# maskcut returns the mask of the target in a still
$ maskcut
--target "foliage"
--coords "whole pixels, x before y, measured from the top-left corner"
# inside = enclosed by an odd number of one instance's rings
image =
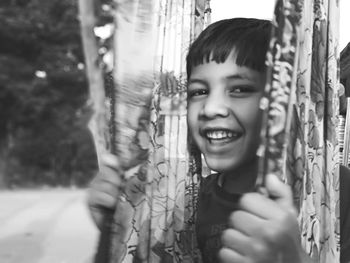
[[[68,185],[72,184],[83,186],[91,179],[96,170],[96,159],[93,143],[87,127],[87,123],[90,117],[90,111],[86,104],[88,96],[88,88],[84,70],[83,57],[77,8],[77,2],[69,0],[1,0],[0,5],[0,85],[0,157],[3,161],[0,165],[0,175],[8,187],[21,186],[52,185]]]

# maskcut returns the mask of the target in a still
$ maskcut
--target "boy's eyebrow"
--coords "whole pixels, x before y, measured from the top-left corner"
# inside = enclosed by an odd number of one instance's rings
[[[206,85],[208,83],[204,80],[200,79],[189,79],[188,84],[197,83],[198,83]]]
[[[225,79],[232,80],[243,80],[256,81],[256,78],[247,74],[243,73],[236,73],[238,74],[234,74],[226,76],[225,75]],[[208,83],[205,80],[201,79],[194,78],[190,78],[188,81],[188,84],[197,83],[203,84],[205,85]]]
[[[226,79],[230,79],[228,80],[235,79],[244,79],[252,81],[256,81],[257,80],[253,77],[255,76],[251,76],[247,74],[241,73],[237,74],[235,74],[227,76],[226,75]]]

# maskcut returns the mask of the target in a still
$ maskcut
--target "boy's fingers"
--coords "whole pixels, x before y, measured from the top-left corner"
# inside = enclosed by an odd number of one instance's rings
[[[239,202],[239,206],[241,210],[245,211],[261,218],[266,219],[280,217],[283,212],[279,204],[278,204],[273,200],[269,198],[264,195],[257,193],[247,193],[242,196]]]
[[[91,191],[100,192],[102,192],[112,196],[116,199],[119,193],[119,190],[121,186],[120,179],[116,179],[110,180],[100,179],[102,180],[93,181],[91,184],[91,188],[90,186]]]
[[[249,212],[240,210],[237,210],[230,215],[229,221],[229,225],[243,234],[247,235],[248,236],[254,236],[256,232],[260,231],[260,226],[264,225],[265,220],[261,218],[261,217]]]
[[[223,246],[234,250],[239,252],[245,255],[250,248],[250,245],[251,239],[247,236],[241,232],[235,229],[229,228],[223,232],[221,237],[222,243]]]
[[[270,197],[281,206],[288,209],[292,207],[293,207],[293,195],[290,187],[286,184],[281,181],[276,175],[272,174],[268,174],[266,178],[265,185],[267,191]]]
[[[233,262],[238,263],[242,263],[247,262],[244,256],[240,254],[235,251],[225,247],[219,250],[218,256],[220,260],[221,263],[231,263]]]
[[[121,172],[122,171],[121,164],[119,160],[115,155],[109,153],[105,153],[101,155],[101,163],[103,168],[105,166],[111,168],[116,171],[119,172]]]
[[[123,179],[122,178],[122,173],[116,171],[109,167],[101,167],[101,171],[100,171],[92,182],[91,184],[93,185],[98,184],[102,184],[104,183],[111,184],[115,187],[120,187],[122,184]]]
[[[101,156],[101,164],[100,171],[93,182],[106,181],[104,182],[110,183],[116,186],[117,187],[121,186],[122,182],[123,175],[123,171],[121,167],[120,163],[118,159],[115,155],[109,154],[106,153]]]
[[[97,226],[101,231],[103,224],[103,223],[107,214],[111,213],[112,214],[114,213],[115,207],[111,208],[102,207],[96,206],[90,206],[89,209],[91,215],[93,220]]]
[[[88,203],[90,207],[113,209],[114,209],[116,205],[117,199],[116,195],[111,195],[107,193],[103,192],[93,189],[91,189],[89,194],[88,197]]]
[[[121,168],[120,163],[117,157],[111,154],[106,153],[101,156],[101,162],[100,171],[91,182],[88,192],[87,199],[88,206],[93,219],[97,226],[101,227],[104,216],[107,211],[111,212],[115,210],[119,193],[123,183],[123,172]]]
[[[105,216],[105,214],[101,212],[101,209],[99,208],[94,207],[90,207],[90,213],[94,222],[95,222],[96,226],[101,230],[102,226]]]

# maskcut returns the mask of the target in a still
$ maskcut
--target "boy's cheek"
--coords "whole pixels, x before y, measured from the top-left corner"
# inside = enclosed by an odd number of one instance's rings
[[[198,126],[198,120],[197,113],[198,111],[194,105],[190,104],[189,104],[187,108],[187,124],[189,128],[191,133],[194,131],[196,126]]]

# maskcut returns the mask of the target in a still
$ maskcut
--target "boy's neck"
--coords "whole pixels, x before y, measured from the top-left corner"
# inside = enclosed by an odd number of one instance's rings
[[[249,162],[234,170],[226,173],[222,173],[221,178],[222,185],[221,185],[225,192],[233,194],[241,194],[253,191],[255,186],[257,174],[257,160],[252,160],[254,161]]]

